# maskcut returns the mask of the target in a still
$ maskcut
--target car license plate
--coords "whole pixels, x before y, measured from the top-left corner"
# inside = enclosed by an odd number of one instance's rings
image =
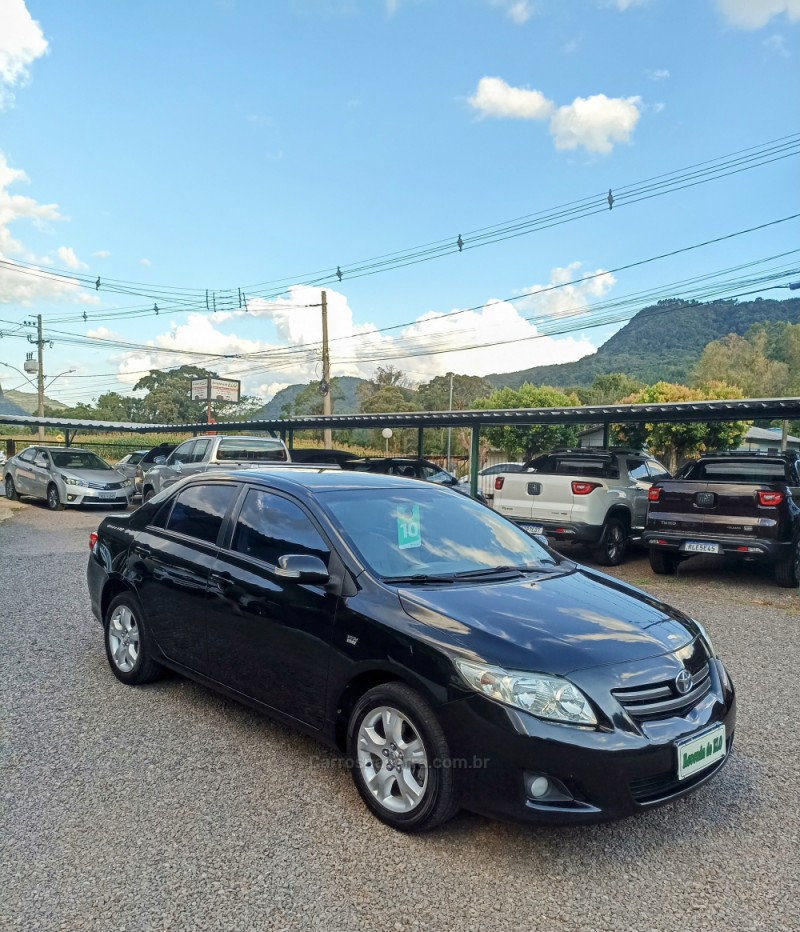
[[[723,723],[692,738],[681,741],[676,744],[678,759],[678,779],[683,780],[705,769],[725,757],[727,750],[725,728]]]
[[[116,493],[112,491],[113,492],[99,492],[99,498],[106,500],[116,498]]]
[[[716,554],[720,552],[720,546],[718,543],[691,541],[687,541],[684,545],[683,549],[688,552],[707,553]]]
[[[544,533],[544,529],[542,525],[525,524],[521,524],[520,527],[526,532],[531,535],[541,535]]]

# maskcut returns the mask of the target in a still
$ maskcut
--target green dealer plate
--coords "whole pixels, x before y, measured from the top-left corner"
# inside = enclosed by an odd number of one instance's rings
[[[725,757],[727,751],[725,729],[724,724],[720,724],[693,737],[676,743],[678,762],[678,780],[684,780],[707,768]]]

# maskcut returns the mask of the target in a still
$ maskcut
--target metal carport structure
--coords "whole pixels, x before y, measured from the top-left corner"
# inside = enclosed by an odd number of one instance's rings
[[[0,423],[24,427],[42,427],[62,430],[68,446],[78,431],[148,433],[204,433],[213,428],[214,432],[239,431],[262,431],[279,435],[292,448],[295,430],[374,428],[416,428],[418,432],[417,451],[421,455],[424,428],[468,427],[471,431],[470,489],[474,496],[477,491],[477,480],[480,428],[492,426],[542,424],[603,424],[605,446],[608,442],[609,426],[614,423],[671,423],[749,420],[800,419],[800,397],[781,398],[610,405],[554,408],[499,409],[435,412],[406,412],[309,416],[219,422],[214,424],[148,424],[30,416],[0,415]]]

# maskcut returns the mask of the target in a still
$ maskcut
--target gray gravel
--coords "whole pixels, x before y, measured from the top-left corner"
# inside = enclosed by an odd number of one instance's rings
[[[0,524],[0,691],[3,733],[0,824],[0,928],[26,930],[328,929],[635,930],[800,930],[800,756],[797,737],[800,601],[797,594],[777,589],[766,574],[697,561],[675,579],[654,578],[640,555],[615,572],[695,614],[707,626],[738,687],[740,707],[735,754],[719,778],[687,799],[622,823],[585,828],[547,829],[501,824],[464,813],[435,834],[409,838],[390,831],[367,813],[336,757],[314,742],[176,676],[140,690],[121,685],[106,667],[100,629],[90,612],[85,582],[88,534],[99,518],[87,512],[52,513],[29,504]]]

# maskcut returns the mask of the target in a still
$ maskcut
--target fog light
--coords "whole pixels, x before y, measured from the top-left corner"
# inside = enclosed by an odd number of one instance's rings
[[[540,798],[546,796],[550,788],[550,781],[545,776],[537,776],[532,779],[529,785],[529,789],[530,795],[534,798]]]
[[[67,500],[70,501],[74,501],[76,497],[74,494],[68,494],[67,496]]]

